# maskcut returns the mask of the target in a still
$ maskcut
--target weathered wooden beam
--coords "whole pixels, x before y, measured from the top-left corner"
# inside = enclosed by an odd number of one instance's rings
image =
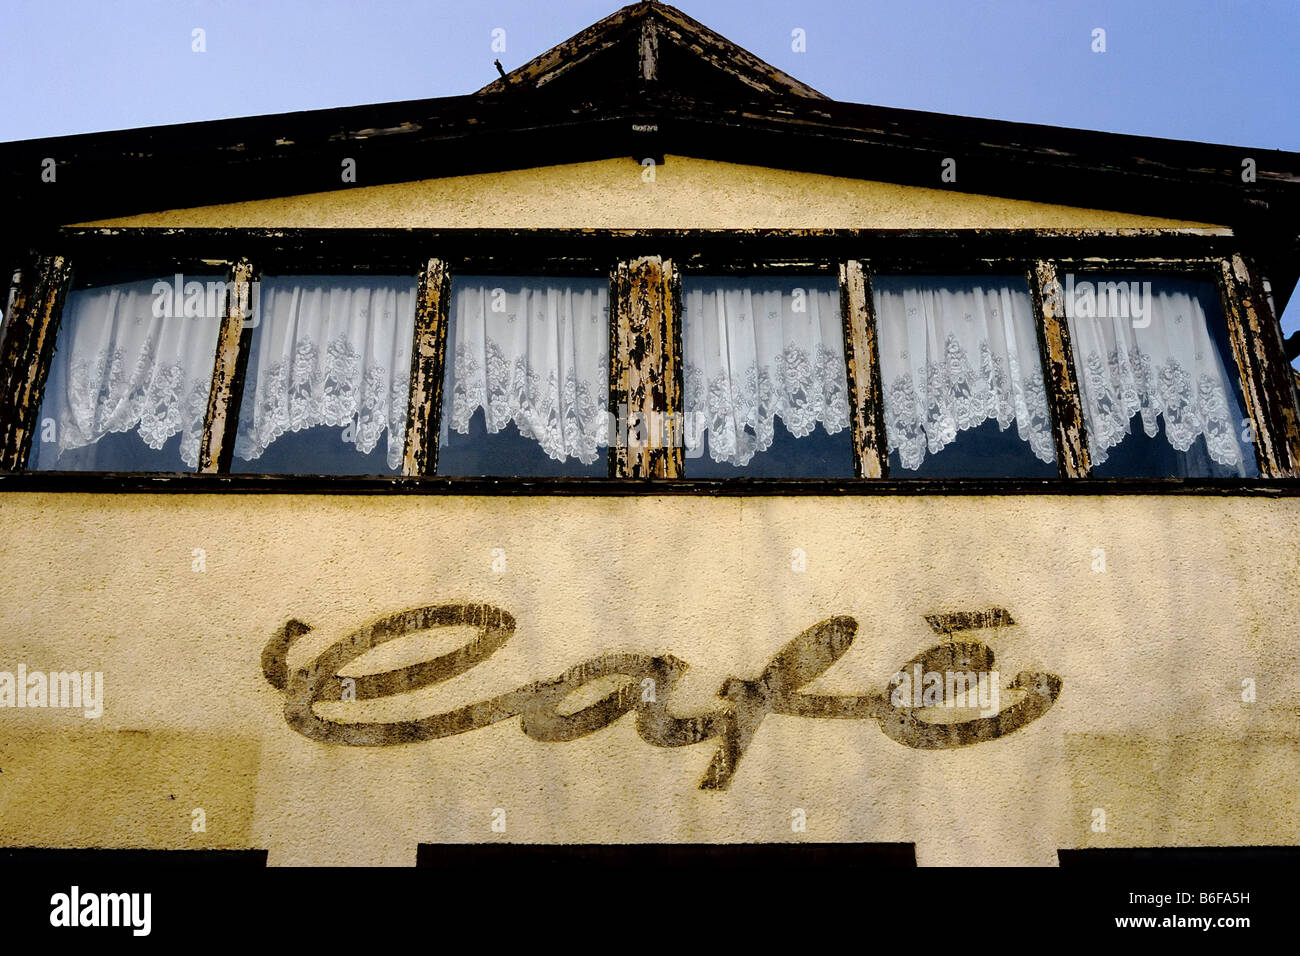
[[[3,319],[0,323],[0,355],[3,355],[4,339],[8,330],[7,325],[9,317],[14,313],[20,301],[26,301],[27,294],[24,290],[33,274],[33,263],[30,256],[23,260],[15,256],[4,263]],[[8,395],[8,384],[14,373],[13,366],[0,364],[0,395]]]
[[[850,419],[856,477],[882,479],[888,474],[887,442],[884,423],[882,386],[874,309],[870,279],[859,260],[847,260],[839,265],[839,279],[848,390],[851,412]]]
[[[430,258],[419,276],[412,353],[413,360],[408,397],[408,413],[404,444],[402,471],[403,476],[434,475],[437,468],[439,424],[441,420],[446,346],[451,302],[451,274],[446,262]]]
[[[645,256],[619,262],[612,275],[614,314],[611,324],[611,412],[627,426],[619,428],[611,458],[611,478],[679,478],[683,475],[684,455],[683,442],[684,426],[680,279],[671,260],[655,256]]]
[[[71,275],[70,262],[62,255],[37,255],[13,292],[10,310],[5,325],[0,364],[4,371],[3,392],[0,396],[0,471],[19,471],[26,466],[34,434],[39,427],[39,412],[62,310]]]
[[[1278,322],[1272,313],[1257,277],[1241,254],[1233,254],[1220,261],[1219,290],[1223,298],[1230,339],[1248,416],[1253,425],[1254,443],[1260,475],[1267,478],[1300,477],[1300,421],[1294,377],[1286,357]]]
[[[256,276],[253,265],[247,258],[239,258],[228,272],[226,309],[222,319],[200,446],[198,473],[229,473],[233,455],[246,370],[256,316],[252,284]]]
[[[1090,475],[1091,467],[1083,409],[1073,357],[1063,292],[1054,262],[1038,259],[1028,274],[1031,298],[1036,311],[1040,354],[1046,378],[1047,393],[1053,416],[1055,449],[1060,475],[1065,478],[1081,478]]]
[[[642,21],[640,34],[639,53],[640,79],[644,83],[652,83],[658,80],[658,32],[654,19],[646,18]]]
[[[1023,496],[1027,495],[1088,496],[1136,495],[1274,499],[1300,497],[1300,479],[1210,478],[1094,478],[1084,482],[1059,478],[894,478],[878,480],[790,478],[726,479],[614,479],[603,477],[529,477],[341,475],[175,474],[29,471],[0,473],[0,492],[138,494],[426,495],[532,497],[563,496],[593,497],[682,496],[710,498],[733,497],[818,497],[830,500],[850,497]]]
[[[824,271],[851,257],[870,262],[877,272],[992,273],[1022,272],[1038,259],[1086,262],[1079,256],[1105,256],[1115,268],[1171,269],[1183,262],[1208,273],[1218,272],[1217,259],[1237,251],[1241,243],[1228,230],[1136,229],[1059,230],[1055,229],[669,229],[459,228],[441,229],[68,227],[57,230],[50,245],[77,262],[91,262],[107,270],[199,271],[214,256],[231,262],[243,255],[256,262],[274,262],[284,274],[370,273],[418,275],[429,254],[438,254],[466,274],[513,274],[525,263],[530,273],[543,270],[566,275],[606,273],[614,263],[650,248],[673,261],[683,273]],[[652,143],[658,133],[638,134]]]

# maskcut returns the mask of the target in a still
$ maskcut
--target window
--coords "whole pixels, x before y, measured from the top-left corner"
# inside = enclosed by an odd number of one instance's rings
[[[1257,477],[1259,473],[1217,288],[1208,281],[1167,276],[1070,274],[1064,283],[1065,303],[1094,477]]]
[[[890,475],[907,477],[1056,477],[1053,431],[1038,344],[1035,318],[1026,278],[1019,276],[876,276],[873,285]]]
[[[1181,235],[1135,245],[1119,235],[994,244],[995,238],[863,232],[849,259],[844,235],[674,232],[656,255],[656,234],[576,230],[572,236],[424,232],[326,230],[310,243],[272,230],[247,230],[247,241],[227,234],[69,230],[63,251],[7,259],[6,279],[22,264],[21,282],[0,291],[11,406],[0,410],[0,470],[165,474],[210,470],[272,475],[439,476],[526,480],[502,486],[526,494],[549,487],[526,479],[660,475],[666,479],[739,480],[730,493],[746,493],[744,479],[826,479],[829,494],[845,479],[1002,479],[1253,478],[1294,474],[1296,449],[1283,427],[1292,393],[1274,381],[1277,342],[1246,319],[1251,308],[1267,314],[1267,281],[1217,239]],[[645,343],[616,326],[615,288],[640,321],[658,321]],[[235,281],[253,296],[243,335],[226,307]],[[626,388],[632,402],[673,412],[646,420],[610,402]],[[1074,373],[1056,392],[1045,361],[1061,362],[1069,349]],[[430,489],[471,488],[471,482],[430,482]],[[359,488],[406,487],[406,483],[361,482]],[[414,375],[423,407],[409,408]],[[451,256],[427,258],[426,242]]]
[[[453,281],[437,471],[444,475],[608,476],[607,449],[613,428],[608,415],[609,377],[609,289],[607,280],[590,278],[455,276]]]
[[[786,277],[761,276],[735,279],[704,277],[683,280],[683,340],[685,428],[685,473],[687,477],[852,477],[853,466],[844,346],[838,282],[818,276]]]
[[[233,472],[277,474],[399,474],[406,426],[416,291],[415,278],[398,276],[303,276],[266,277],[254,290],[252,338],[232,463]]]
[[[33,470],[182,472],[196,470],[224,301],[224,277],[193,277],[178,289],[170,279],[151,279],[74,287],[66,299],[27,465]]]

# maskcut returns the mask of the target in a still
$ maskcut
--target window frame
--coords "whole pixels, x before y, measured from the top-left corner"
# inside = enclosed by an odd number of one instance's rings
[[[629,494],[671,491],[707,494],[973,493],[1080,492],[1292,493],[1300,490],[1300,421],[1293,378],[1261,279],[1229,229],[1132,230],[554,229],[187,229],[70,227],[56,230],[22,258],[23,278],[1,346],[0,489],[317,491],[545,494]],[[621,438],[610,450],[609,478],[451,477],[436,474],[451,278],[455,275],[609,275],[611,288],[610,408],[627,399],[629,407],[681,413],[682,405],[681,279],[683,275],[808,274],[839,277],[856,477],[839,479],[684,479],[681,444],[633,453]],[[222,264],[235,287],[266,274],[408,274],[418,278],[418,298],[403,466],[401,476],[231,475],[229,466],[251,336],[235,303],[226,303],[197,473],[27,472],[26,461],[66,294],[77,261],[108,269],[210,272]],[[1229,328],[1232,352],[1254,433],[1258,479],[1102,479],[1092,477],[1065,316],[1051,295],[1052,281],[1065,272],[1193,273],[1214,281]],[[888,476],[871,277],[884,273],[1026,275],[1033,304],[1056,441],[1059,477],[1038,479],[928,479]]]
[[[1069,272],[1079,275],[1129,275],[1146,278],[1168,273],[1205,281],[1217,292],[1231,344],[1231,358],[1244,402],[1243,410],[1251,424],[1252,444],[1260,477],[1239,480],[1246,481],[1295,476],[1295,465],[1289,467],[1276,440],[1286,431],[1288,418],[1295,427],[1295,386],[1270,375],[1270,342],[1263,332],[1267,324],[1277,325],[1260,281],[1250,275],[1239,252],[1227,256],[1162,257],[1062,258],[1053,261],[1057,276]],[[1073,400],[1079,404],[1079,457],[1088,464],[1081,477],[1098,480],[1093,478],[1074,366],[1072,347],[1068,349],[1068,325],[1062,313],[1060,323],[1065,329]],[[1273,346],[1283,365],[1287,365],[1279,336]],[[1290,394],[1291,416],[1286,415],[1286,395]],[[1241,268],[1244,274],[1239,280],[1236,269]],[[1289,461],[1300,462],[1300,457],[1291,456]]]

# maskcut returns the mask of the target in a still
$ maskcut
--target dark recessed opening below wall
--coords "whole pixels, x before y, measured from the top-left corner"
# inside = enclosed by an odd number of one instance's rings
[[[529,870],[544,871],[548,876],[581,875],[594,869],[611,870],[751,871],[756,867],[770,868],[774,871],[916,867],[915,845],[910,843],[864,843],[668,844],[421,844],[417,847],[417,867],[463,870],[474,869],[509,872],[516,877]]]
[[[1234,846],[1230,847],[1136,847],[1057,850],[1061,867],[1125,867],[1135,865],[1170,866],[1205,866],[1209,867],[1275,865],[1300,866],[1300,847],[1288,846]]]

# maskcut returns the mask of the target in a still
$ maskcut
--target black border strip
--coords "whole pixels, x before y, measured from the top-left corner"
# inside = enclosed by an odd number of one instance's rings
[[[108,867],[129,867],[176,868],[217,866],[266,867],[269,851],[253,849],[224,849],[84,848],[4,847],[0,849],[0,871],[6,868],[65,867],[91,868]]]
[[[752,871],[756,866],[780,871],[833,868],[912,868],[917,866],[914,843],[829,843],[643,844],[439,844],[419,843],[417,850],[416,867],[463,871],[481,869],[497,872],[543,869],[553,875],[600,870],[653,870],[657,869],[730,870]]]
[[[1295,867],[1300,861],[1300,846],[1207,846],[1203,847],[1132,847],[1069,849],[1057,849],[1060,867],[1071,867],[1190,866],[1239,867],[1282,866]]]

